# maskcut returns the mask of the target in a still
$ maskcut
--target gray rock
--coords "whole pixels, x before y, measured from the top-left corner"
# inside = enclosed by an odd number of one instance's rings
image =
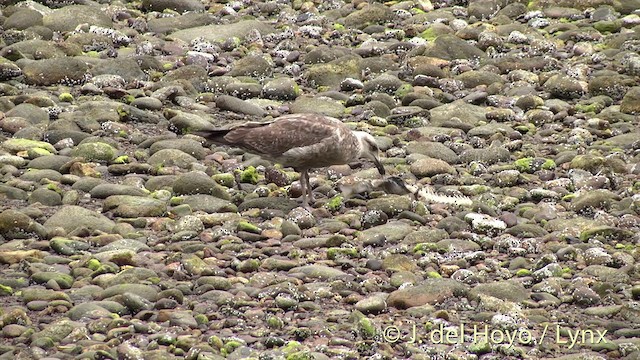
[[[401,241],[414,230],[412,226],[402,222],[390,222],[386,224],[377,226],[364,230],[358,234],[357,238],[359,242],[370,242],[372,238],[380,236],[389,243],[396,243]]]
[[[162,78],[161,82],[172,82],[178,80],[188,80],[194,84],[195,87],[199,83],[203,83],[207,78],[207,70],[203,67],[199,65],[187,65],[178,68],[169,72]]]
[[[149,150],[151,155],[161,150],[166,149],[177,149],[194,157],[199,160],[203,159],[206,155],[206,151],[200,142],[190,139],[179,138],[181,139],[170,139],[157,141],[152,144]]]
[[[86,79],[88,68],[87,64],[82,60],[74,58],[53,58],[51,59],[21,61],[19,65],[25,77],[25,81],[29,84],[41,86],[45,86],[63,83],[64,84],[78,84],[84,82]]]
[[[45,325],[42,330],[32,335],[31,338],[32,341],[36,341],[40,339],[44,339],[48,338],[55,342],[59,342],[60,341],[71,333],[74,329],[83,328],[84,326],[82,323],[69,320],[70,319],[62,318]]]
[[[243,99],[247,99],[260,97],[263,91],[263,87],[260,83],[244,82],[235,82],[227,85],[225,88],[226,93],[231,96],[238,97]],[[252,106],[256,106],[254,104],[248,103]]]
[[[3,80],[8,80],[22,75],[22,71],[18,65],[7,59],[0,57],[0,80],[5,81]]]
[[[456,172],[455,168],[443,160],[425,157],[426,158],[421,158],[411,164],[410,169],[411,173],[419,178],[430,177],[435,175],[447,173],[450,174],[455,174]]]
[[[615,284],[627,284],[630,279],[628,274],[622,269],[611,268],[601,265],[591,265],[586,267],[583,271],[587,275],[595,277],[599,281],[604,283]]]
[[[136,314],[141,311],[145,310],[149,310],[153,309],[153,303],[139,295],[128,292],[122,293],[122,303],[130,310],[132,314]]]
[[[596,209],[608,209],[615,200],[619,199],[617,195],[607,190],[596,190],[592,191],[586,192],[572,200],[571,209],[579,213],[586,211],[592,212]]]
[[[273,69],[273,64],[263,56],[247,56],[234,62],[233,68],[229,71],[227,75],[236,77],[240,76],[261,77],[270,76]]]
[[[484,138],[490,138],[494,135],[498,133],[509,136],[511,134],[515,131],[512,127],[506,124],[493,122],[488,124],[475,127],[466,133],[470,136],[476,136]],[[488,113],[485,115],[489,118],[490,114]],[[509,110],[508,108],[504,110]]]
[[[379,314],[387,309],[386,297],[388,296],[385,294],[376,294],[365,298],[359,301],[355,305],[355,309],[365,314]]]
[[[39,284],[43,284],[47,283],[51,281],[55,282],[60,288],[64,289],[68,289],[72,286],[74,281],[72,276],[68,274],[64,274],[56,271],[39,271],[31,274],[31,279],[34,283]]]
[[[112,22],[109,16],[97,6],[77,5],[69,5],[56,10],[50,13],[44,15],[42,21],[44,26],[49,28],[54,31],[63,32],[73,31],[78,25],[85,23],[91,25],[95,25],[108,28],[112,27]]]
[[[103,211],[112,211],[115,216],[132,218],[139,217],[151,217],[162,216],[166,213],[167,205],[164,201],[156,199],[138,196],[122,195],[112,195],[105,199],[103,203]]]
[[[185,204],[190,206],[193,211],[202,211],[208,213],[237,212],[238,210],[237,206],[230,202],[217,197],[203,194],[197,194],[199,195],[184,196],[180,201],[181,204]]]
[[[204,11],[205,9],[204,5],[200,1],[194,0],[142,0],[142,7],[146,10],[161,12],[165,10],[171,10],[179,13],[183,13],[191,11]]]
[[[341,47],[331,47],[324,45],[320,45],[311,50],[307,52],[303,59],[304,63],[308,65],[313,64],[317,64],[328,63],[348,55],[352,55],[352,50],[347,48]]]
[[[396,76],[389,74],[382,74],[375,78],[364,83],[364,92],[382,92],[392,94],[399,88],[403,85],[403,82]]]
[[[452,118],[457,118],[465,124],[476,126],[481,122],[486,121],[486,108],[459,101],[456,101],[449,104],[441,105],[430,110],[431,119],[429,123],[433,126],[445,126],[452,123]]]
[[[272,26],[264,22],[253,20],[243,20],[236,23],[219,25],[210,25],[190,28],[174,32],[168,36],[168,40],[173,40],[178,39],[188,43],[195,39],[201,37],[205,40],[213,42],[222,42],[231,38],[237,38],[242,39],[253,30],[257,31],[262,35],[273,33],[275,30]]]
[[[307,210],[301,207],[296,207],[290,211],[287,215],[287,220],[292,222],[302,229],[307,229],[312,227],[316,225],[316,220],[314,216]]]
[[[55,206],[62,205],[62,198],[61,194],[55,191],[45,188],[38,188],[31,193],[28,200],[29,204],[39,203],[45,206]]]
[[[392,292],[387,299],[388,306],[403,309],[429,304],[433,305],[444,301],[454,296],[466,296],[468,290],[467,286],[451,279],[439,278],[435,279],[428,279],[423,283]]]
[[[488,165],[494,164],[500,162],[504,162],[509,160],[511,155],[510,151],[505,148],[501,146],[492,146],[487,148],[481,149],[470,149],[466,150],[461,153],[459,158],[462,163],[469,163],[473,161],[478,161]]]
[[[90,72],[95,76],[100,75],[116,75],[121,77],[126,82],[141,81],[146,79],[147,75],[143,72],[138,64],[138,62],[130,58],[123,59],[117,58],[115,59],[108,59],[100,61],[92,67]]]
[[[49,155],[36,158],[28,162],[27,167],[31,169],[49,169],[61,172],[63,167],[73,159],[69,156],[57,155]]]
[[[5,184],[0,184],[0,194],[7,197],[9,199],[21,200],[25,200],[29,197],[26,191],[11,186],[3,185]],[[0,156],[0,163],[2,163],[2,160]],[[21,163],[24,164],[24,161]]]
[[[383,212],[390,217],[396,216],[402,212],[410,210],[412,205],[412,201],[407,196],[403,196],[390,194],[380,197],[372,199],[367,202],[366,206],[368,210],[377,210]]]
[[[553,96],[565,99],[570,99],[579,98],[585,91],[582,85],[575,79],[571,77],[562,74],[558,74],[552,76],[545,82],[543,86],[545,90],[549,92]]]
[[[629,87],[632,83],[632,79],[629,77],[615,73],[616,74],[610,74],[594,77],[589,80],[588,87],[589,93],[595,96],[600,95],[605,95],[617,100],[622,99],[629,89]]]
[[[9,29],[24,30],[32,26],[42,25],[43,21],[43,15],[39,12],[32,9],[24,8],[18,10],[13,13],[4,21],[3,26],[5,29]]]
[[[459,80],[463,82],[465,87],[471,89],[476,87],[480,85],[490,85],[494,83],[502,84],[505,82],[499,74],[486,71],[479,71],[471,70],[456,76],[455,79]]]
[[[5,114],[8,117],[19,117],[24,118],[28,120],[30,124],[35,125],[45,125],[49,123],[49,114],[43,109],[39,107],[29,103],[22,103],[14,107]]]
[[[71,130],[52,130],[44,132],[44,140],[52,144],[55,144],[65,139],[71,139],[73,142],[73,144],[79,144],[83,140],[91,136],[90,134],[81,131]]]
[[[346,108],[342,104],[329,98],[322,97],[299,96],[290,106],[290,113],[316,113],[339,118],[344,114]]]
[[[448,60],[461,59],[482,59],[486,58],[486,54],[483,51],[452,34],[445,34],[437,37],[431,46],[426,49],[422,55]]]
[[[17,168],[21,168],[25,165],[26,161],[25,159],[19,156],[13,155],[0,155],[0,164],[3,165],[8,165],[13,166]]]
[[[6,238],[12,239],[19,238],[27,238],[35,235],[39,237],[44,238],[46,234],[45,228],[40,224],[25,214],[16,210],[9,209],[0,213],[0,233]]]
[[[454,164],[458,162],[458,155],[452,150],[448,147],[443,144],[438,142],[418,141],[412,141],[406,144],[406,148],[407,154],[419,154],[427,156],[431,158],[439,159],[444,161],[449,164]]]
[[[76,305],[67,311],[67,315],[71,320],[94,319],[106,318],[113,315],[111,313],[117,313],[120,315],[126,315],[128,312],[124,306],[112,301],[89,301],[91,302],[81,303]],[[119,312],[113,312],[114,305],[118,305],[121,308]]]
[[[346,78],[352,78],[359,79],[361,72],[360,68],[362,59],[358,56],[352,55],[346,55],[328,63],[312,65],[307,69],[305,70],[304,75],[307,79],[310,85],[316,87],[325,86],[334,88],[338,88],[343,80]]]
[[[340,270],[330,267],[322,265],[304,265],[306,266],[295,267],[288,271],[291,274],[300,273],[311,279],[328,280],[340,277],[346,276],[347,274]]]
[[[262,91],[263,97],[270,99],[279,100],[292,100],[300,95],[301,91],[297,83],[293,79],[289,78],[276,78],[266,83]]]
[[[235,113],[246,114],[248,115],[261,117],[266,114],[265,110],[258,106],[233,96],[227,95],[221,95],[216,98],[216,106],[221,109],[231,111]]]
[[[273,209],[281,211],[287,213],[299,206],[296,201],[288,198],[280,197],[261,197],[259,198],[249,199],[242,202],[238,207],[238,211],[244,211],[248,209],[254,208],[261,209]]]
[[[104,199],[112,195],[119,195],[142,196],[146,196],[148,192],[138,187],[130,185],[116,184],[106,183],[102,183],[97,185],[90,190],[91,197],[94,198]]]
[[[150,31],[158,34],[162,34],[195,27],[200,27],[211,24],[215,22],[215,18],[213,14],[203,13],[196,13],[190,12],[185,14],[177,16],[168,17],[152,18],[147,21],[147,25]]]
[[[169,119],[171,126],[180,131],[188,133],[190,131],[204,129],[210,129],[212,126],[212,124],[204,118],[195,114],[191,114],[183,112],[168,112],[164,115]]]
[[[481,0],[470,3],[467,10],[469,16],[474,17],[479,20],[484,20],[492,18],[500,9],[502,3],[498,1],[494,0]]]
[[[104,216],[94,211],[77,206],[64,206],[45,221],[44,226],[47,230],[51,230],[57,227],[62,227],[68,234],[78,228],[85,228],[91,231],[98,230],[104,232],[110,232],[116,224]]]
[[[637,86],[630,89],[624,96],[620,105],[620,111],[624,113],[631,114],[640,114],[640,87]]]
[[[120,284],[111,286],[103,290],[97,297],[100,299],[107,299],[117,295],[121,295],[125,293],[131,293],[141,297],[149,301],[155,301],[158,296],[158,292],[157,288],[149,285],[139,284]]]
[[[83,158],[87,161],[103,161],[107,162],[112,160],[116,158],[117,154],[117,150],[107,143],[99,142],[82,143],[76,147],[73,152],[74,156]]]
[[[49,59],[61,57],[81,55],[82,51],[80,47],[68,46],[63,46],[54,42],[37,39],[32,40],[25,40],[17,42],[7,46],[0,50],[0,55],[8,59],[15,61],[22,62],[27,59]],[[22,68],[21,62],[18,64]]]
[[[163,104],[161,100],[152,97],[148,97],[144,96],[146,97],[142,97],[134,99],[131,103],[131,105],[137,108],[144,110],[161,110],[163,106]]]
[[[224,187],[215,182],[211,177],[204,173],[199,171],[194,171],[178,176],[173,184],[173,190],[176,195],[207,194],[225,200],[230,200],[230,196],[227,192]]]
[[[80,254],[84,251],[89,250],[90,246],[87,242],[60,237],[55,237],[49,241],[49,245],[56,253],[69,256],[70,255]]]
[[[520,282],[508,281],[497,281],[489,283],[479,284],[469,291],[469,298],[477,298],[481,295],[487,295],[504,300],[518,303],[523,301],[529,299],[529,292]]]
[[[181,168],[189,168],[193,162],[197,162],[197,159],[190,155],[180,150],[176,149],[163,149],[158,151],[152,155],[147,159],[147,163],[155,167],[168,167],[175,166]]]
[[[383,24],[393,19],[395,16],[392,10],[381,4],[374,3],[366,6],[359,10],[353,12],[346,16],[344,20],[345,26],[360,29],[362,29],[371,24]]]

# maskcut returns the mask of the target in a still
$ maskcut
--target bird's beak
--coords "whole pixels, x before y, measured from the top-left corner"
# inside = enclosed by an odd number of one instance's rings
[[[386,173],[385,169],[379,159],[375,156],[373,157],[373,161],[380,174],[380,175],[384,176]]]

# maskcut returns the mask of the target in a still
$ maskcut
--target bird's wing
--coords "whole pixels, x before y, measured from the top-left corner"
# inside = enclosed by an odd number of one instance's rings
[[[255,152],[273,157],[278,157],[292,149],[308,147],[321,143],[331,137],[336,136],[336,132],[342,124],[339,120],[325,117],[320,115],[310,114],[301,115],[291,114],[276,119],[266,126],[249,128],[241,127],[232,130],[224,138],[231,143],[244,147]],[[335,124],[334,119],[339,125]]]

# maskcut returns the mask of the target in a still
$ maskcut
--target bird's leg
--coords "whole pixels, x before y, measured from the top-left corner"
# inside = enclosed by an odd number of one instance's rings
[[[312,202],[316,202],[311,191],[311,187],[309,181],[309,175],[307,169],[301,171],[300,183],[302,188],[302,207],[310,212],[314,210],[309,204],[308,199],[310,198]]]
[[[309,198],[309,200],[313,203],[315,203],[315,198],[313,194],[312,188],[310,184],[310,182],[308,170],[305,170],[306,174],[305,180],[306,178],[306,182],[305,186],[308,192]]]
[[[301,171],[300,176],[300,183],[302,190],[302,205],[305,209],[309,209],[309,205],[307,199],[307,190],[306,188],[308,173],[306,169],[305,169]]]
[[[234,170],[233,172],[236,184],[237,187],[239,191],[243,191],[241,184],[241,171],[237,170]]]

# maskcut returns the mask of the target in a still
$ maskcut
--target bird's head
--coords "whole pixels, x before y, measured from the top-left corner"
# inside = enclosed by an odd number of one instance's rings
[[[378,157],[379,153],[379,149],[375,140],[372,135],[365,132],[355,131],[354,133],[358,139],[360,144],[360,151],[357,158],[364,158],[373,161],[376,167],[381,175],[385,175],[385,170]]]

